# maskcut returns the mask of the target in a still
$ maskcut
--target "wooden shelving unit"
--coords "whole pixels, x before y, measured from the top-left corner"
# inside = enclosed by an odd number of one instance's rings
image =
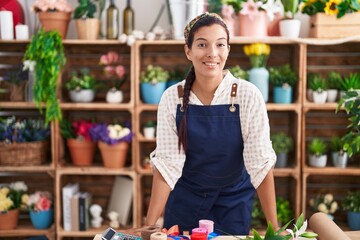
[[[110,104],[105,102],[105,91],[98,92],[93,103],[73,103],[69,101],[66,90],[59,91],[60,103],[64,118],[72,119],[85,117],[108,121],[114,118],[131,122],[134,134],[125,169],[106,169],[102,165],[98,151],[95,155],[94,165],[90,167],[73,167],[65,142],[60,133],[59,125],[56,121],[51,124],[51,150],[47,163],[41,166],[26,166],[16,167],[0,166],[0,183],[23,179],[31,186],[30,190],[48,190],[55,195],[55,220],[53,226],[46,230],[34,230],[25,214],[21,220],[17,230],[0,231],[0,239],[6,239],[44,235],[50,239],[92,239],[94,235],[102,231],[109,225],[104,212],[103,213],[104,222],[100,229],[91,228],[84,232],[63,230],[61,188],[68,182],[79,182],[81,190],[92,192],[93,202],[101,205],[105,212],[111,193],[111,187],[115,176],[126,176],[133,181],[133,199],[132,218],[130,224],[121,228],[139,227],[143,224],[151,189],[152,173],[144,164],[144,159],[156,147],[156,139],[144,139],[142,128],[146,121],[156,119],[157,104],[144,104],[141,99],[140,84],[140,74],[148,64],[159,65],[169,70],[176,66],[187,70],[190,65],[183,52],[184,42],[176,40],[156,41],[137,41],[132,48],[115,40],[86,41],[82,40],[63,40],[67,59],[67,64],[62,74],[62,83],[67,82],[71,70],[88,67],[98,80],[103,80],[102,67],[98,65],[100,56],[112,50],[122,55],[127,72],[127,80],[122,89],[124,93],[124,102],[120,104]],[[243,51],[243,45],[260,41],[271,45],[271,53],[267,66],[277,66],[288,63],[297,71],[300,80],[294,90],[294,100],[292,104],[273,104],[271,91],[269,101],[266,105],[272,132],[285,131],[293,137],[296,147],[290,155],[290,164],[288,168],[275,168],[276,194],[289,200],[296,215],[304,212],[308,216],[312,213],[307,203],[312,196],[322,190],[332,192],[341,199],[346,191],[359,188],[360,178],[360,166],[350,166],[345,169],[333,168],[330,163],[326,168],[319,169],[308,167],[307,162],[306,144],[312,137],[321,137],[325,138],[346,132],[347,118],[343,111],[335,114],[337,103],[315,104],[306,100],[306,73],[311,72],[325,73],[331,70],[340,70],[343,74],[359,70],[360,47],[358,41],[346,42],[327,40],[302,39],[298,40],[274,37],[260,39],[235,37],[231,42],[231,52],[226,66],[240,65],[244,69],[249,68],[249,62]],[[23,54],[29,41],[0,41],[0,63],[7,67],[22,65]],[[21,102],[10,102],[4,95],[0,95],[0,115],[12,114],[37,113],[35,103]],[[335,217],[339,223],[344,225],[344,214],[340,211]],[[5,68],[0,68],[0,77],[5,75]]]

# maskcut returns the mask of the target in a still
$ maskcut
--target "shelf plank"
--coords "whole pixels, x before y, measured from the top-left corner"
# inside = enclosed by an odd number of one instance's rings
[[[303,106],[303,110],[306,112],[310,110],[325,110],[323,111],[333,110],[335,111],[337,107],[338,104],[336,103],[329,103],[319,104],[311,102],[305,102]]]
[[[44,172],[48,172],[55,171],[55,166],[45,166],[41,165],[43,166],[1,166],[1,172],[28,172],[33,173]]]
[[[76,166],[68,167],[61,167],[60,165],[57,169],[57,173],[60,175],[126,175],[132,177],[136,176],[135,175],[135,171],[133,169],[129,168],[113,169],[102,167],[74,167]]]
[[[7,109],[37,109],[37,106],[32,102],[0,102],[0,108]],[[42,108],[46,107],[44,106],[46,105],[42,105]]]
[[[60,103],[60,105],[61,109],[66,110],[102,110],[106,111],[117,110],[126,110],[133,109],[134,107],[132,103],[123,103],[119,104],[113,103],[109,103],[103,102],[105,103]]]
[[[292,104],[283,104],[271,103],[267,103],[266,106],[267,110],[270,111],[295,111],[297,112],[301,110],[301,105],[299,104],[294,103]]]
[[[306,166],[304,167],[303,168],[303,173],[305,173],[309,175],[311,174],[316,175],[347,175],[351,176],[352,175],[356,176],[360,176],[360,168],[350,168],[352,167],[342,168],[329,167],[319,168],[314,168]]]

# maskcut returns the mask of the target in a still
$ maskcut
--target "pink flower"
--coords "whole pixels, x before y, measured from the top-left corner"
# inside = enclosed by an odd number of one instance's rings
[[[244,2],[242,4],[242,11],[241,9],[240,14],[245,15],[249,15],[250,20],[254,20],[257,15],[258,17],[259,13],[259,7],[263,6],[262,5],[262,2],[255,2],[252,0],[248,0],[250,1]]]
[[[67,0],[36,0],[33,5],[32,4],[31,10],[37,12],[41,11],[44,12],[51,11],[68,12],[72,12],[73,10],[73,9],[69,3],[68,4]]]
[[[123,78],[125,74],[125,67],[122,65],[117,65],[115,71],[116,73],[119,78]]]
[[[41,196],[35,206],[34,210],[37,211],[45,211],[50,209],[51,207],[51,203],[50,199],[49,199],[45,196]]]
[[[120,85],[125,82],[124,81],[123,77],[124,78],[126,71],[125,67],[121,64],[123,60],[122,58],[117,52],[113,51],[109,51],[108,53],[101,56],[100,59],[99,63],[100,65],[104,65],[104,73],[107,78],[112,80],[113,82],[114,87],[115,87],[115,83],[117,80],[121,80]]]

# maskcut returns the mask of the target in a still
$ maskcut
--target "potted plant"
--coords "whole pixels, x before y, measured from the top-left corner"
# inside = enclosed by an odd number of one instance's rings
[[[274,103],[283,103],[287,104],[292,102],[293,88],[296,83],[298,79],[297,74],[296,72],[292,70],[289,64],[286,64],[279,67],[270,67],[269,70],[269,80],[270,82],[273,86],[273,99]]]
[[[69,92],[69,95],[70,99],[74,102],[92,102],[94,99],[95,95],[96,81],[94,77],[90,74],[89,69],[85,68],[83,68],[79,71],[74,71],[72,72],[70,80],[64,84],[66,88]]]
[[[288,164],[288,153],[293,150],[294,144],[293,139],[285,133],[283,132],[277,132],[279,133],[275,133],[271,134],[270,138],[272,142],[272,146],[277,156],[277,160],[275,166],[276,167],[283,168],[287,166]]]
[[[26,209],[27,210],[29,211],[30,217],[31,222],[35,229],[46,229],[50,227],[53,222],[54,212],[53,205],[53,201],[51,193],[47,191],[37,191],[32,194],[28,195],[25,195],[22,199]]]
[[[248,72],[248,76],[249,81],[255,85],[260,91],[262,95],[265,102],[269,101],[268,100],[269,90],[269,71],[265,68],[267,60],[270,54],[270,45],[262,43],[255,43],[244,46],[244,50],[245,54],[249,57],[251,68]]]
[[[35,79],[33,87],[34,99],[36,105],[42,114],[42,103],[44,104],[46,109],[45,118],[45,122],[47,125],[50,121],[57,120],[61,120],[62,116],[57,96],[58,80],[60,76],[61,70],[64,66],[66,61],[62,40],[59,33],[56,31],[52,31],[46,32],[42,30],[33,35],[32,39],[26,50],[24,56],[24,60],[35,62]]]
[[[104,66],[103,70],[106,78],[111,80],[112,81],[112,85],[111,89],[107,92],[106,97],[106,101],[109,103],[121,103],[123,100],[123,93],[120,89],[121,87],[125,82],[125,78],[126,70],[124,66],[123,64],[122,66],[122,59],[118,53],[113,51],[109,51],[108,53],[101,56],[99,65]]]
[[[327,149],[327,145],[325,141],[321,139],[317,138],[314,138],[309,142],[308,147],[308,151],[310,155],[309,158],[309,165],[313,167],[325,167],[327,162],[327,157],[326,153]]]
[[[166,82],[168,81],[169,75],[168,71],[164,70],[162,67],[158,66],[148,65],[146,69],[147,70],[142,71],[141,74],[140,81],[141,79],[141,93],[142,99],[145,103],[154,104],[158,104],[160,101],[162,95],[166,88]]]
[[[325,103],[327,98],[327,84],[325,79],[318,74],[310,75],[312,78],[309,79],[309,87],[312,91],[312,97],[314,102],[317,103]]]
[[[343,105],[348,117],[350,123],[347,127],[348,131],[342,138],[344,145],[343,149],[348,153],[349,157],[360,153],[360,134],[359,136],[360,128],[360,107],[359,109],[360,103],[360,97],[359,92],[355,91],[349,91],[341,98],[339,102],[336,111],[337,113]]]
[[[21,67],[16,68],[6,71],[4,78],[4,79],[6,83],[9,87],[10,93],[10,101],[24,101],[24,97],[25,97],[24,91],[26,86],[26,81],[25,81],[27,77],[25,72],[23,71]]]
[[[70,154],[73,165],[78,166],[91,166],[93,162],[96,144],[92,139],[90,135],[90,130],[95,124],[89,121],[81,119],[71,123],[65,119],[60,122],[60,128],[62,136],[66,139],[67,144]]]
[[[338,94],[338,90],[342,81],[342,77],[341,74],[335,71],[332,71],[328,73],[327,78],[328,85],[327,94],[327,102],[336,102]]]
[[[97,123],[94,127],[90,129],[90,135],[94,141],[98,143],[104,165],[107,168],[122,168],[125,166],[128,149],[130,144],[132,140],[133,135],[130,127],[118,123],[116,124]]]
[[[345,211],[347,211],[347,216],[348,224],[351,230],[355,231],[360,230],[360,191],[355,191],[357,192],[348,192],[345,198],[342,203],[342,206]]]
[[[19,210],[21,206],[22,200],[22,196],[24,195],[28,188],[24,182],[18,181],[19,182],[14,182],[7,185],[0,186],[0,230],[9,230],[17,228],[18,222]]]
[[[175,69],[170,71],[169,72],[169,76],[166,87],[167,88],[178,83],[179,82],[185,79],[185,76],[184,71],[178,68]]]
[[[146,122],[143,129],[144,137],[148,139],[152,139],[155,138],[156,127],[157,125],[156,121],[153,121],[151,120]]]
[[[350,73],[349,75],[343,78],[343,80],[340,85],[341,92],[340,95],[341,99],[345,94],[345,92],[352,91],[359,91],[360,89],[360,74],[358,73]]]
[[[330,219],[334,220],[334,216],[333,215],[337,210],[338,209],[338,205],[337,201],[334,200],[334,196],[330,193],[325,193],[327,194],[320,194],[315,197],[316,198],[311,198],[309,202],[309,205],[313,208],[314,212],[322,212],[326,214],[327,214]]]
[[[299,8],[299,0],[281,0],[282,6],[283,4],[284,15],[284,19],[280,20],[279,24],[280,32],[281,36],[290,37],[294,38],[299,37],[300,31],[301,22],[299,19],[295,19],[295,14],[298,12]]]
[[[100,20],[95,17],[95,15],[97,8],[96,4],[91,0],[78,0],[78,4],[79,4],[75,9],[73,14],[73,18],[75,19],[77,34],[79,39],[93,40],[97,39],[99,35],[100,21]]]
[[[66,38],[68,27],[71,17],[71,13],[73,9],[69,3],[65,0],[36,0],[32,6],[31,9],[37,13],[42,28],[46,31],[50,31],[57,30],[60,34],[61,38]]]
[[[281,197],[277,197],[276,200],[277,218],[279,222],[280,227],[281,226],[286,223],[290,221],[294,218],[295,215],[291,207],[291,205],[289,201]]]
[[[239,65],[234,65],[236,66],[229,67],[228,71],[229,70],[232,73],[235,78],[243,79],[244,80],[248,80],[248,75],[247,71],[243,70]]]
[[[335,167],[344,168],[347,166],[348,159],[348,155],[346,151],[344,149],[344,143],[343,139],[337,136],[333,136],[330,141],[330,148],[332,152],[331,157],[332,155],[333,166],[334,164]]]

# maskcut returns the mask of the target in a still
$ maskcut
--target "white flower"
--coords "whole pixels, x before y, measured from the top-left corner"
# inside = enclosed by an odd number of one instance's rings
[[[156,35],[160,35],[164,33],[164,29],[163,28],[159,26],[155,26],[152,32],[156,34]]]
[[[331,205],[330,209],[330,213],[335,213],[335,212],[338,208],[338,204],[335,200]]]
[[[107,128],[109,132],[109,137],[112,139],[120,139],[130,134],[130,129],[125,127],[119,126],[121,125],[115,124],[117,125],[109,125]]]
[[[325,204],[324,203],[320,203],[318,206],[318,211],[325,213],[328,213],[328,210]]]
[[[155,40],[156,35],[154,35],[156,34],[152,32],[148,32],[146,35],[146,39],[149,40]]]
[[[130,46],[131,46],[135,43],[136,39],[133,35],[129,35],[127,39],[127,45]]]
[[[139,30],[134,30],[131,35],[132,35],[136,38],[134,39],[139,39],[140,40],[144,39],[145,34],[143,34],[145,33]]]
[[[34,71],[35,69],[36,62],[34,61],[29,60],[25,60],[23,63],[24,67],[23,65],[23,70],[25,70]]]
[[[128,36],[124,33],[119,36],[119,41],[122,43],[126,43],[127,41]]]
[[[294,226],[296,230],[295,232],[291,229],[286,229],[286,231],[290,233],[291,237],[290,240],[316,240],[316,238],[301,237],[302,234],[306,233],[307,225],[307,220],[305,220],[302,226],[301,226],[299,230],[295,224],[294,225]],[[308,232],[307,234],[309,234]]]
[[[17,191],[22,191],[26,192],[27,190],[28,189],[26,184],[22,181],[16,181],[18,182],[11,183],[9,187]]]
[[[324,203],[326,204],[330,204],[333,200],[333,195],[329,193],[325,195],[324,198]]]

